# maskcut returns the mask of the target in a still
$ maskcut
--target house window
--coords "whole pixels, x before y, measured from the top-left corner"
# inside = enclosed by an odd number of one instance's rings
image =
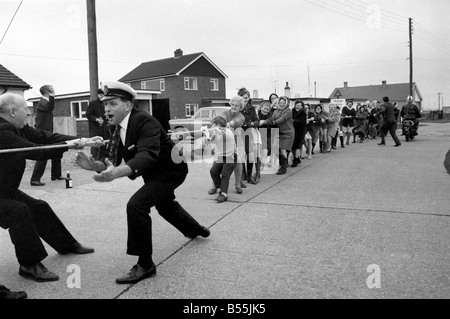
[[[217,79],[212,79],[210,80],[211,84],[211,91],[219,91],[219,80]]]
[[[193,117],[196,113],[198,111],[199,105],[197,104],[186,104],[185,107],[186,113],[186,117]]]
[[[197,78],[193,77],[185,77],[184,80],[184,84],[185,90],[198,90],[197,82]]]
[[[165,79],[160,79],[160,90],[161,92],[165,91]]]
[[[147,85],[146,87],[146,81],[141,81],[141,90],[146,90]]]
[[[86,112],[89,102],[90,101],[85,100],[83,101],[76,101],[70,102],[71,116],[76,118],[77,122],[79,120],[83,120],[87,119],[86,116]]]

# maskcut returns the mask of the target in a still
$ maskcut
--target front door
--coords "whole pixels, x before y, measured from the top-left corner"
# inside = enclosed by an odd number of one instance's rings
[[[161,124],[166,131],[170,130],[169,119],[170,121],[170,106],[169,99],[153,99],[152,102],[152,114]]]

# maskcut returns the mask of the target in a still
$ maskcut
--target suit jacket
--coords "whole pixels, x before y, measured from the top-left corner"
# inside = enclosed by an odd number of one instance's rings
[[[37,105],[36,110],[35,126],[37,129],[46,130],[52,132],[53,132],[53,112],[55,105],[53,96],[49,96],[49,101],[43,98],[41,98]]]
[[[89,133],[91,137],[97,136],[101,136],[105,139],[110,139],[110,135],[106,119],[101,127],[96,120],[98,118],[104,118],[105,111],[103,103],[97,99],[90,102],[86,111],[86,116],[89,122]]]
[[[0,198],[13,198],[15,192],[19,186],[25,170],[26,163],[26,159],[35,160],[43,160],[61,157],[64,152],[68,150],[68,147],[55,149],[8,153],[0,153]],[[64,135],[36,129],[27,125],[23,129],[19,130],[9,122],[0,117],[0,149],[9,149],[33,147],[38,145],[61,144],[68,140],[76,139],[78,137]]]
[[[118,151],[117,166],[123,160],[132,169],[133,173],[129,178],[133,180],[142,175],[145,183],[152,180],[167,181],[168,178],[185,178],[188,172],[188,167],[185,158],[180,154],[178,149],[158,120],[152,116],[145,112],[134,109],[131,112],[128,124],[126,136],[125,145],[120,142]]]
[[[382,110],[378,111],[377,115],[383,115],[384,120],[387,124],[388,123],[396,122],[395,115],[395,108],[391,103],[387,102],[383,104],[382,103],[381,109]]]

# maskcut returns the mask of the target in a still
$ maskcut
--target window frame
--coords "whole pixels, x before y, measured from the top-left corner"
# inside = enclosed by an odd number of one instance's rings
[[[185,104],[185,114],[186,118],[193,118],[198,111],[199,109],[199,104],[193,103],[187,103],[189,104]],[[187,110],[189,110],[189,115],[187,111]]]
[[[86,116],[86,112],[87,111],[83,111],[82,106],[83,103],[86,103],[87,107],[86,106],[86,110],[89,105],[89,100],[78,100],[76,101],[70,101],[70,109],[71,117],[75,117],[76,119],[76,121],[86,121],[88,120]],[[75,116],[74,112],[73,111],[76,103],[78,108],[79,117]]]
[[[210,79],[211,87],[211,91],[217,91],[221,90],[219,88],[219,79],[217,78],[212,78]]]
[[[185,91],[198,91],[198,82],[197,77],[184,77],[184,87]],[[193,88],[190,87],[190,80],[193,80],[192,85],[193,83]]]

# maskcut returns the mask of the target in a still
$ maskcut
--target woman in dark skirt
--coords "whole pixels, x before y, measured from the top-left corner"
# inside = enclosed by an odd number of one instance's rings
[[[292,110],[292,116],[295,134],[295,136],[292,148],[293,157],[294,157],[291,167],[297,167],[301,162],[301,150],[304,143],[306,132],[307,119],[307,115],[305,110],[305,106],[303,101],[296,101],[293,109]]]

